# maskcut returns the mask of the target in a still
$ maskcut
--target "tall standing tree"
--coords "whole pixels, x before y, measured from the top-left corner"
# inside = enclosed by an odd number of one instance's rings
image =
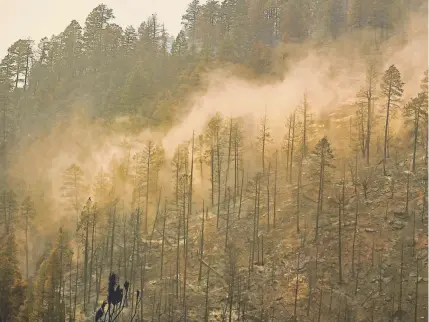
[[[387,153],[389,137],[389,123],[393,113],[399,106],[400,98],[402,97],[404,84],[401,79],[401,75],[399,71],[395,65],[391,65],[385,72],[382,79],[381,88],[382,93],[385,98],[386,102],[386,112],[384,134],[383,164],[383,172],[386,176],[386,165]]]
[[[61,38],[61,43],[63,54],[64,61],[65,65],[63,68],[65,69],[64,72],[71,71],[71,76],[73,77],[78,75],[81,70],[81,66],[79,66],[79,61],[80,63],[82,57],[83,41],[82,28],[76,20],[72,20],[68,26],[65,29],[60,36]]]
[[[271,132],[268,123],[268,118],[266,114],[266,112],[262,118],[261,117],[260,123],[259,134],[257,138],[258,143],[261,153],[261,163],[262,173],[265,173],[265,163],[266,153],[268,146],[268,144],[273,142],[272,141]]]
[[[33,52],[32,51],[32,46],[33,42],[30,40],[26,40],[20,39],[14,43],[8,49],[8,54],[11,61],[12,72],[14,80],[14,90],[17,90],[18,88],[22,88],[26,90],[28,83],[29,75],[30,71]]]
[[[91,65],[96,71],[100,66],[101,62],[103,61],[104,55],[104,45],[106,38],[106,32],[108,25],[111,20],[115,18],[112,9],[108,8],[105,4],[101,4],[94,8],[91,12],[87,17],[85,21],[83,37],[84,47],[87,56],[90,60]]]
[[[190,4],[188,6],[185,13],[182,17],[182,23],[184,26],[188,34],[190,39],[190,43],[194,51],[194,49],[196,44],[197,34],[197,20],[199,16],[201,8],[200,1],[198,0],[192,0]]]
[[[367,66],[365,84],[360,90],[357,95],[358,103],[361,107],[360,112],[361,115],[359,115],[361,118],[359,123],[362,134],[362,143],[363,153],[365,156],[367,166],[369,165],[370,155],[370,151],[372,128],[373,108],[374,102],[377,98],[376,95],[376,91],[377,79],[378,75],[375,63],[372,60]],[[366,122],[366,129],[363,127]]]
[[[84,173],[82,169],[75,164],[71,164],[65,171],[63,175],[63,183],[60,189],[62,196],[65,200],[66,204],[66,209],[73,212],[76,216],[76,223],[79,219],[79,214],[82,206],[85,199],[85,195],[87,188],[84,182]]]
[[[318,236],[319,224],[319,220],[320,216],[323,212],[324,187],[326,175],[326,169],[332,167],[333,167],[332,161],[334,157],[332,149],[329,141],[325,135],[317,144],[313,152],[314,156],[318,159],[319,169],[318,171],[319,175],[318,198],[317,199],[316,222],[315,233],[315,239],[317,242]]]
[[[218,23],[220,16],[220,6],[217,0],[208,0],[205,4],[200,7],[200,13],[197,19],[197,29],[200,35],[201,41],[201,49],[200,53],[203,58],[207,60],[215,55],[219,41],[219,32]]]
[[[138,153],[135,157],[136,165],[136,172],[137,206],[141,208],[141,199],[144,192],[144,213],[143,230],[144,234],[147,234],[147,222],[149,209],[150,197],[157,189],[158,175],[161,167],[164,161],[164,152],[162,148],[153,141],[148,141],[148,142],[142,152]]]
[[[425,97],[424,93],[419,93],[417,97],[411,99],[405,106],[403,112],[407,122],[405,123],[412,123],[413,143],[412,171],[415,172],[416,168],[416,156],[419,136],[421,121],[427,119],[427,105],[425,105]]]
[[[134,27],[130,25],[125,28],[124,33],[123,42],[122,46],[125,50],[127,53],[131,53],[135,48],[137,41],[137,35],[136,31]]]

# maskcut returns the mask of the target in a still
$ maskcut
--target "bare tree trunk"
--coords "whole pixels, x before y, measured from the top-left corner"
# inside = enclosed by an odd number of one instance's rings
[[[139,236],[140,222],[140,210],[138,207],[135,217],[135,224],[133,234],[134,234],[133,239],[133,243],[131,257],[131,284],[132,288],[131,297],[131,310],[135,309],[134,308],[134,300],[135,280],[136,276],[135,272],[136,252],[136,248],[138,245],[137,241],[138,241]],[[107,253],[108,245],[107,245],[106,249],[106,253]]]
[[[258,188],[258,179],[256,179],[255,188],[255,193],[254,208],[253,225],[253,229],[252,248],[252,252],[251,267],[253,271],[254,256],[255,249],[255,242],[257,238],[257,208]]]
[[[355,216],[355,220],[353,237],[352,252],[352,274],[354,277],[355,273],[355,264],[354,266],[355,258],[355,249],[357,233],[358,222],[359,206],[359,197],[357,194],[355,198],[356,198]]]
[[[270,177],[271,165],[270,161],[268,166],[267,181],[267,225],[268,233],[270,230]]]
[[[416,214],[414,209],[413,211],[413,225],[412,242],[412,255],[415,256],[416,246]]]
[[[265,174],[265,152],[266,138],[267,122],[266,113],[265,113],[263,121],[263,126],[262,141],[262,156],[261,154],[262,160],[262,173]]]
[[[372,77],[370,80],[368,95],[369,94],[367,98],[367,127],[366,140],[365,145],[366,151],[365,156],[366,154],[366,165],[369,166],[370,154],[370,150],[371,134],[372,126],[371,122],[372,118],[372,110],[371,106],[372,102],[372,86],[371,81],[372,83]]]
[[[123,248],[124,266],[124,279],[127,280],[128,259],[127,256],[127,230],[126,225],[127,221],[127,217],[124,211],[123,218]]]
[[[213,138],[212,138],[210,154],[211,167],[211,175],[210,179],[211,183],[211,203],[212,209],[214,206],[214,153]]]
[[[185,242],[184,243],[184,267],[183,288],[183,306],[186,310],[187,305],[186,298],[187,274],[188,262],[188,218],[186,218],[184,229]],[[186,206],[185,202],[186,198],[186,189],[184,189],[184,205],[183,209],[184,215],[185,217],[186,210]]]
[[[210,271],[210,267],[208,267],[207,272],[206,286],[205,303],[205,314],[204,321],[207,322],[209,321],[209,304],[208,306],[209,300],[209,283]]]
[[[413,156],[412,166],[412,170],[413,174],[415,172],[416,158],[416,154],[418,139],[419,124],[420,114],[420,107],[418,107],[416,113],[415,122],[414,137]]]
[[[405,212],[408,216],[409,210],[409,198],[410,182],[410,173],[408,170],[407,177],[406,194],[406,199]]]
[[[177,243],[176,256],[176,298],[178,301],[179,297],[179,286],[180,282],[179,278],[180,268],[180,238],[181,224],[182,220],[181,220],[180,216],[177,217],[178,223]]]
[[[228,186],[227,205],[227,216],[226,220],[227,220],[226,224],[226,228],[225,245],[225,249],[229,248],[228,247],[229,236],[229,232],[230,214],[230,189]]]
[[[321,316],[321,312],[323,297],[323,292],[322,287],[319,287],[320,293],[319,298],[319,302],[318,317],[317,322],[320,322]]]
[[[29,256],[28,251],[29,253],[28,242],[28,236],[29,218],[29,213],[28,210],[25,216],[25,254],[26,272],[26,280],[29,281]]]
[[[304,96],[304,101],[303,120],[303,141],[302,152],[304,159],[307,155],[307,110],[308,106],[307,97],[305,93]]]
[[[291,140],[292,122],[292,116],[289,116],[289,120],[288,135],[287,143],[286,156],[286,175],[285,173],[286,182],[288,182],[289,176],[289,169],[290,151]]]
[[[217,214],[216,227],[218,230],[219,226],[220,208],[220,204],[221,184],[221,170],[220,151],[219,133],[219,129],[216,134],[216,140],[217,148],[216,146],[217,160],[217,178],[218,182],[217,201]]]
[[[143,298],[145,294],[145,292],[143,292],[144,288],[145,280],[146,267],[147,259],[147,254],[148,252],[146,244],[142,247],[142,243],[139,243],[139,253],[138,258],[139,256],[140,272],[140,290],[141,290],[140,294],[141,298],[140,303],[140,315],[142,322],[144,319],[144,300]],[[141,257],[141,255],[143,251],[143,261]]]
[[[110,260],[110,265],[109,272],[112,273],[113,265],[113,261],[114,243],[115,230],[116,220],[116,203],[113,208],[113,212],[111,218],[112,226],[111,235]]]
[[[96,297],[94,305],[94,311],[97,310],[98,301],[101,287],[101,281],[103,269],[104,259],[104,252],[108,247],[108,238],[106,235],[106,239],[105,243],[103,240],[103,245],[101,254],[97,254],[97,261],[98,267],[96,267]],[[98,263],[98,258],[100,258],[99,262]]]
[[[301,194],[302,172],[302,167],[303,155],[302,153],[299,164],[299,169],[297,183],[297,190],[296,209],[296,230],[298,234],[300,231],[300,212],[301,206],[300,202],[301,202],[300,198]]]
[[[383,292],[382,291],[382,281],[383,283],[382,276],[382,256],[380,252],[378,252],[378,277],[379,289],[379,293]]]
[[[322,211],[323,189],[324,177],[324,167],[325,163],[324,158],[324,150],[322,147],[321,156],[320,166],[319,177],[319,188],[317,206],[316,219],[315,236],[315,240],[316,242],[318,237],[319,219],[320,215]]]
[[[294,308],[294,321],[296,322],[298,321],[297,316],[297,305],[299,286],[299,276],[300,258],[300,254],[301,250],[299,247],[297,257],[296,277],[295,293]]]
[[[202,215],[201,224],[201,229],[200,248],[199,254],[200,258],[199,271],[198,280],[199,284],[201,282],[202,274],[202,262],[204,254],[204,228],[205,223],[204,206],[204,199],[203,201]]]
[[[225,185],[224,198],[225,200],[227,196],[228,184],[229,171],[231,155],[232,143],[232,117],[230,120],[229,132],[228,151],[227,161],[225,177]]]
[[[427,179],[425,180],[423,180],[424,186],[423,200],[422,213],[421,219],[422,223],[424,222],[424,218],[427,211],[427,203],[428,187],[428,183]]]
[[[72,320],[73,315],[72,308],[72,276],[73,258],[73,253],[70,254],[69,273],[69,322],[73,321]]]
[[[296,114],[294,111],[293,116],[292,130],[291,147],[290,164],[289,168],[290,174],[290,181],[292,184],[292,171],[293,159],[294,149],[295,131],[295,122]]]
[[[160,267],[160,279],[162,282],[163,278],[164,256],[165,238],[165,231],[167,212],[167,205],[166,207],[167,202],[165,200],[164,213],[163,224],[162,235],[161,254],[160,262],[161,260]]]
[[[234,145],[234,204],[236,200],[236,196],[238,195],[238,189],[239,169],[238,150],[238,124],[235,125]]]
[[[242,177],[240,191],[240,197],[239,206],[238,215],[238,219],[240,219],[242,204],[243,191],[244,183],[244,169],[242,172]]]
[[[418,258],[416,258],[416,276],[415,289],[415,293],[414,310],[414,322],[417,322],[418,310],[418,293],[419,287],[418,289],[419,277],[419,265]]]
[[[189,186],[189,199],[188,206],[189,212],[188,210],[188,215],[189,217],[192,213],[193,192],[193,185],[194,159],[194,132],[193,134],[192,140],[191,165],[190,181]]]
[[[229,285],[228,292],[228,296],[229,314],[229,322],[232,322],[232,310],[234,297],[234,292],[235,274],[235,268],[234,263],[229,264],[233,266],[234,267],[230,268],[231,272],[230,277],[231,279]],[[235,258],[233,259],[231,259],[231,261],[235,260]]]
[[[77,249],[76,272],[75,285],[74,303],[73,320],[74,321],[76,321],[76,317],[77,301],[78,286],[79,270],[79,246]]]
[[[400,274],[400,283],[399,294],[398,311],[401,312],[402,308],[402,302],[403,284],[403,274],[404,256],[404,246],[405,245],[401,244],[401,255]],[[419,278],[417,277],[416,277],[417,279]],[[402,320],[401,318],[400,322]],[[401,316],[402,318],[402,313]]]
[[[383,174],[386,175],[386,167],[387,151],[388,137],[389,119],[390,115],[391,95],[391,90],[392,86],[390,83],[389,92],[387,105],[386,116],[385,126],[384,137],[383,164]]]
[[[357,295],[359,279],[360,265],[360,261],[361,257],[360,257],[361,255],[359,251],[358,256],[358,261],[356,271],[355,289],[355,293],[354,291],[355,296]]]
[[[183,183],[183,187],[182,189],[183,193],[182,200],[183,205],[182,209],[183,227],[183,238],[184,252],[184,256],[187,249],[187,232],[188,234],[187,227],[187,220],[188,214],[186,206],[187,206],[187,183],[188,185],[187,179],[188,177],[186,172],[182,185]]]
[[[86,220],[85,227],[86,225],[85,232],[85,236],[84,257],[84,272],[83,270],[84,276],[84,282],[83,280],[84,286],[83,298],[84,302],[83,306],[83,310],[86,314],[87,304],[87,294],[88,274],[88,260],[89,256],[88,252],[89,246],[89,221],[90,215],[88,209],[88,213],[86,215]]]
[[[88,304],[90,304],[90,300],[92,283],[93,270],[94,250],[95,233],[96,229],[96,212],[94,208],[93,212],[92,225],[91,244],[90,266],[89,269],[89,278],[88,297]]]
[[[320,244],[316,243],[316,251],[315,264],[314,271],[313,273],[313,269],[309,267],[308,271],[309,277],[309,289],[307,305],[307,311],[306,313],[307,317],[309,316],[311,305],[313,293],[312,294],[315,279],[317,283],[318,277],[318,259],[319,245]]]
[[[338,229],[338,257],[339,277],[339,282],[341,285],[342,281],[342,211],[344,200],[343,201],[344,195],[344,185],[345,177],[343,180],[343,194],[339,201],[339,207],[338,214],[339,218]]]
[[[275,171],[274,184],[273,209],[273,227],[275,230],[276,226],[276,221],[277,203],[277,180],[278,162],[278,150],[276,150],[275,157]]]
[[[148,218],[149,202],[149,193],[150,181],[151,161],[152,153],[153,149],[153,145],[152,141],[149,141],[148,144],[147,158],[146,171],[146,186],[145,207],[145,211],[144,218],[143,231],[144,235],[147,235]]]
[[[261,184],[259,179],[258,181],[257,200],[256,225],[256,235],[257,247],[258,264],[259,262],[259,250],[260,252],[259,243],[259,231],[260,213],[260,194]]]

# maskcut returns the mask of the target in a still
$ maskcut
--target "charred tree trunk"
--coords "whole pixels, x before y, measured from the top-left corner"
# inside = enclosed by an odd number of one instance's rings
[[[295,122],[296,114],[294,111],[293,115],[292,132],[291,143],[291,147],[290,164],[289,169],[290,173],[289,178],[290,176],[290,181],[292,184],[292,170],[293,160],[294,150],[295,132]]]
[[[161,256],[160,261],[161,261],[160,266],[160,279],[162,282],[163,278],[163,274],[164,260],[164,256],[165,238],[165,229],[166,223],[167,211],[166,207],[167,202],[165,200],[164,213],[163,223],[162,236],[161,252]]]
[[[268,166],[267,181],[267,227],[268,233],[270,230],[270,178],[271,164],[270,162]]]
[[[74,304],[73,317],[73,321],[76,321],[77,300],[78,287],[79,269],[79,248],[77,248],[77,252],[76,269],[75,287],[74,298]]]
[[[389,88],[389,92],[387,104],[386,115],[385,125],[384,136],[384,140],[383,159],[383,174],[386,175],[386,162],[388,150],[387,151],[388,141],[388,134],[390,113],[391,99],[392,84],[390,84]]]
[[[400,281],[398,306],[398,312],[401,312],[402,310],[402,303],[403,285],[403,275],[404,257],[404,246],[402,243],[401,248],[401,255],[400,274]],[[416,277],[417,279],[419,278],[417,277]],[[401,318],[400,322],[402,320]]]
[[[316,219],[315,236],[315,240],[316,242],[318,237],[319,219],[320,215],[322,211],[323,194],[324,176],[325,161],[324,158],[325,158],[324,153],[324,149],[322,149],[321,154],[320,166],[319,177],[319,188],[318,197],[317,208]]]
[[[355,220],[353,237],[352,252],[352,275],[355,276],[355,263],[354,265],[355,259],[355,251],[356,241],[358,226],[358,222],[359,204],[359,197],[360,196],[356,195],[356,199],[355,216]]]
[[[225,244],[225,249],[229,248],[228,247],[229,238],[229,234],[230,216],[230,189],[228,186],[227,205],[227,210],[226,227]]]
[[[83,299],[84,301],[83,306],[83,310],[86,314],[87,304],[87,296],[88,276],[88,262],[89,256],[88,252],[89,248],[89,226],[90,218],[89,209],[87,215],[86,213],[85,232],[85,236],[84,257],[84,269],[83,267],[84,278],[83,282],[84,286]]]
[[[88,305],[90,302],[91,291],[92,283],[93,270],[94,252],[94,243],[95,239],[96,223],[96,212],[94,208],[93,212],[92,221],[92,225],[91,244],[91,253],[90,258],[89,277],[88,297]]]
[[[225,177],[225,183],[224,198],[225,200],[227,196],[228,184],[229,174],[229,170],[231,158],[232,140],[232,118],[231,118],[229,127],[229,131],[228,150],[227,161]]]
[[[205,305],[205,310],[204,321],[207,322],[209,321],[209,283],[210,271],[210,267],[208,267],[207,272],[206,284]]]
[[[201,229],[200,246],[199,257],[200,255],[199,271],[198,280],[199,284],[201,282],[202,274],[202,262],[204,254],[204,228],[205,223],[204,206],[204,199],[203,201],[202,215],[201,224]],[[207,211],[208,213],[208,208]]]
[[[300,253],[301,249],[298,249],[297,259],[296,276],[295,294],[294,307],[294,315],[293,313],[294,321],[296,322],[298,321],[297,314],[297,303],[298,299],[299,283],[299,276],[300,258]]]
[[[276,222],[277,204],[277,180],[278,162],[278,149],[275,154],[275,168],[274,187],[274,192],[273,201],[273,227],[275,230],[276,226]]]
[[[414,310],[414,322],[417,322],[418,318],[417,319],[418,313],[418,293],[419,287],[418,289],[419,279],[419,265],[418,258],[416,258],[416,276],[415,289],[415,293]]]
[[[214,149],[213,140],[212,138],[210,154],[211,168],[210,166],[211,174],[210,180],[211,182],[211,206],[213,209],[214,205]]]
[[[221,170],[220,151],[219,133],[219,129],[216,134],[216,142],[217,148],[216,146],[217,160],[217,179],[218,183],[217,196],[217,214],[216,227],[218,230],[219,226],[220,209],[221,183]]]
[[[244,179],[244,169],[242,172],[242,177],[240,191],[239,210],[238,208],[238,219],[240,219],[241,213],[242,203],[243,195]]]
[[[414,174],[415,170],[416,160],[416,155],[418,140],[419,127],[420,113],[420,107],[417,107],[415,113],[416,113],[415,118],[414,138],[413,154],[412,167],[412,171]]]

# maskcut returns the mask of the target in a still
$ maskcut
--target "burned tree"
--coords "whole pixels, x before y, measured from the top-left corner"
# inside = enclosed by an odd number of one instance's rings
[[[334,157],[330,144],[326,136],[318,142],[313,152],[313,156],[318,159],[319,167],[318,173],[319,175],[318,198],[317,199],[316,222],[315,233],[315,241],[318,237],[319,221],[320,216],[323,212],[324,185],[325,181],[326,174],[325,172],[327,168],[332,168],[333,166],[332,161]]]

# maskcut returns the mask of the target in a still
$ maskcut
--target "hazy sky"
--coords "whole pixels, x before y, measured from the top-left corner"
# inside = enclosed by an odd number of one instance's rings
[[[60,33],[69,24],[71,20],[75,19],[83,26],[86,17],[98,4],[103,3],[112,8],[115,16],[115,22],[121,26],[125,26],[131,24],[136,27],[142,22],[146,20],[151,14],[156,12],[168,31],[173,35],[177,34],[181,27],[181,17],[185,10],[190,0],[70,0],[22,0],[16,1],[0,0],[0,24],[3,28],[0,29],[0,59],[4,57],[7,49],[12,43],[20,38],[30,38],[38,42],[42,37]]]

